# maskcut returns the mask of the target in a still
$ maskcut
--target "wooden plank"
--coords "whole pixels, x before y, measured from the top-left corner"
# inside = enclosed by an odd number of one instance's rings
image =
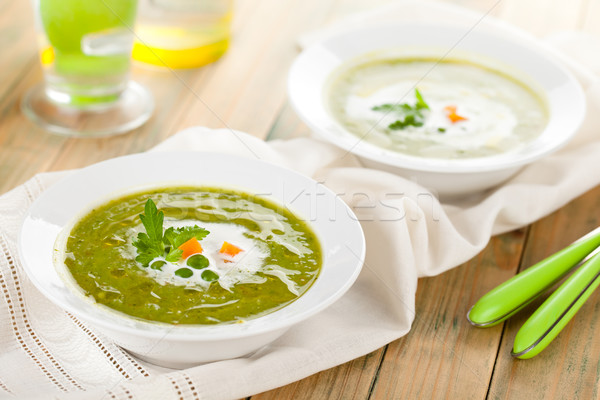
[[[250,397],[253,400],[287,400],[338,399],[365,399],[369,397],[371,387],[375,378],[384,352],[383,348],[335,368],[330,369],[283,387]]]
[[[135,67],[133,73],[134,78],[149,87],[155,96],[157,110],[149,123],[133,132],[122,136],[98,139],[63,139],[46,133],[25,120],[18,107],[18,102],[26,90],[42,79],[38,65],[4,100],[4,116],[2,125],[0,168],[0,190],[6,191],[40,171],[76,168],[119,155],[146,150],[182,128],[190,125],[231,126],[265,136],[285,98],[285,81],[288,67],[297,52],[293,43],[297,34],[306,26],[319,23],[319,13],[325,17],[328,8],[321,4],[316,14],[311,9],[312,4],[300,2],[294,7],[280,1],[260,2],[261,7],[245,2],[240,3],[234,29],[237,35],[229,52],[221,61],[198,70],[173,71]],[[16,149],[27,149],[32,143],[42,151],[22,156]],[[264,87],[269,87],[270,96],[261,96]],[[278,7],[284,12],[287,20],[276,13]],[[237,94],[244,85],[249,88],[241,95]],[[256,49],[262,49],[262,54],[256,55]],[[247,43],[260,43],[259,47]],[[280,20],[279,25],[273,23]]]
[[[114,137],[102,138],[67,139],[46,132],[24,119],[15,105],[26,90],[43,79],[36,64],[36,77],[28,80],[28,85],[19,85],[19,89],[8,100],[13,110],[11,117],[15,120],[15,129],[10,126],[3,138],[9,143],[2,143],[8,159],[0,158],[0,174],[5,170],[10,170],[16,166],[22,169],[20,174],[11,175],[20,179],[5,179],[0,182],[1,190],[6,190],[20,183],[39,171],[68,169],[80,167],[109,158],[125,154],[143,151],[162,141],[178,129],[173,126],[180,120],[194,98],[188,89],[192,82],[204,79],[210,79],[211,72],[220,66],[216,63],[197,70],[179,70],[174,72],[166,69],[151,68],[140,64],[134,64],[132,73],[133,79],[143,84],[151,90],[155,98],[156,110],[150,121],[144,126],[124,135]],[[15,156],[14,148],[25,148],[36,139],[42,144],[44,157],[32,157],[24,164],[25,159]],[[18,125],[26,128],[30,135],[24,138]]]
[[[466,319],[466,313],[478,298],[503,281],[513,276],[517,269],[519,257],[525,243],[525,229],[492,238],[489,244],[479,255],[463,265],[438,276],[419,280],[415,321],[408,335],[388,345],[373,393],[373,399],[415,398],[484,399],[486,395],[503,329],[502,325],[486,329],[473,328]]]
[[[134,79],[151,90],[155,98],[156,109],[148,123],[133,131],[123,135],[105,138],[73,139],[68,139],[53,162],[48,168],[52,170],[59,170],[76,168],[114,157],[144,151],[162,141],[167,137],[176,132],[175,124],[186,113],[186,103],[172,99],[184,98],[191,101],[186,87],[167,70],[153,70],[138,66],[134,68]],[[180,76],[187,81],[202,79],[209,74],[210,70],[217,66],[210,66],[209,68],[196,71],[179,71]]]
[[[234,48],[225,58],[211,81],[192,87],[199,96],[210,100],[210,105],[214,113],[206,111],[204,104],[197,102],[192,105],[187,115],[181,122],[182,127],[197,124],[213,127],[222,127],[224,122],[233,129],[239,129],[264,138],[276,117],[276,113],[286,101],[286,83],[288,70],[298,51],[294,41],[303,31],[317,27],[329,12],[331,1],[313,0],[293,3],[276,0],[266,0],[254,4],[256,16],[244,31],[238,31]]]
[[[30,2],[26,1],[5,0],[0,10],[0,48],[2,52],[0,59],[0,105],[4,98],[11,93],[22,78],[38,60],[38,49],[35,32],[33,24],[33,15]]]
[[[20,173],[2,181],[0,190],[6,190],[22,182],[38,171],[76,168],[119,155],[146,150],[182,128],[192,125],[203,125],[213,127],[231,126],[265,137],[278,111],[285,100],[285,84],[288,67],[297,52],[294,40],[303,29],[319,22],[329,11],[323,1],[299,2],[291,5],[277,0],[271,0],[253,4],[241,1],[234,29],[236,33],[231,48],[224,58],[218,62],[201,69],[189,71],[174,71],[150,69],[141,67],[134,68],[134,78],[149,87],[155,95],[157,111],[149,123],[133,132],[122,136],[98,139],[42,139],[56,144],[46,148],[44,160],[32,157],[32,162],[25,163],[5,152],[8,158],[0,158],[0,173],[12,171],[16,163]],[[32,135],[39,135],[39,129],[29,126],[18,113],[18,109],[14,108],[13,123],[8,122],[9,131],[5,136],[13,148],[20,147],[26,148],[31,137],[23,138],[18,132],[19,126],[27,126]],[[22,95],[26,87],[9,96],[10,106],[16,104],[16,97]],[[269,96],[262,96],[265,87],[269,88]],[[255,47],[247,43],[259,43]]]
[[[501,398],[525,398],[529,400],[554,398],[559,399],[600,399],[600,341],[597,333],[600,329],[600,291],[596,291],[549,347],[533,359],[527,360],[519,360],[511,358],[510,353],[515,335],[532,311],[540,305],[543,299],[537,301],[507,323],[506,331],[499,351],[497,364],[490,390]],[[558,211],[534,224],[524,254],[522,267],[525,268],[561,249],[600,224],[600,187],[598,187]]]
[[[0,102],[0,193],[8,190],[22,183],[38,172],[48,170],[66,139],[56,135],[52,135],[30,122],[23,114],[20,107],[20,102],[26,91],[42,80],[41,69],[36,58],[32,66],[26,72],[12,87],[10,91]]]

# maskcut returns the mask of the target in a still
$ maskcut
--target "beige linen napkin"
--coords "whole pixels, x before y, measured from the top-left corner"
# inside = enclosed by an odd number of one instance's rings
[[[0,342],[0,397],[105,399],[220,399],[239,398],[280,386],[368,353],[407,333],[414,318],[414,302],[418,277],[435,275],[454,267],[476,255],[486,244],[492,235],[525,225],[547,214],[600,183],[598,160],[600,153],[600,84],[598,78],[583,66],[567,60],[584,85],[589,107],[587,119],[574,141],[558,153],[529,166],[500,188],[480,196],[452,204],[442,204],[416,183],[388,173],[362,168],[355,159],[333,146],[310,138],[265,142],[240,132],[192,128],[169,139],[154,150],[161,151],[187,149],[237,154],[281,164],[324,182],[353,208],[364,229],[367,241],[366,263],[356,283],[345,296],[325,311],[293,328],[277,341],[248,357],[212,363],[180,371],[167,370],[137,361],[77,318],[52,305],[32,286],[23,272],[17,249],[17,237],[21,220],[27,208],[43,190],[70,172],[38,175],[23,185],[0,197]],[[397,20],[449,20],[472,27],[480,18],[480,14],[445,5],[412,1],[399,3],[353,21],[376,23],[379,18]],[[597,42],[580,41],[576,35],[576,41],[562,36],[555,41],[573,53],[586,54],[588,65],[600,65],[588,57]],[[480,25],[509,34],[522,34],[509,27],[489,22],[488,16]]]

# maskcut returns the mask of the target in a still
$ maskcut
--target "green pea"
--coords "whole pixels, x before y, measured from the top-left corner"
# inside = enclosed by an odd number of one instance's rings
[[[204,270],[201,275],[202,279],[203,279],[208,282],[211,282],[219,279],[219,276],[214,272],[210,270]]]
[[[179,276],[183,278],[188,278],[192,276],[193,275],[193,271],[188,268],[181,268],[175,271],[175,275]]]
[[[159,260],[154,262],[149,266],[153,269],[158,270],[162,270],[162,268],[166,263],[165,261]]]
[[[200,254],[195,254],[197,255],[193,255],[187,259],[187,263],[186,261],[187,266],[191,267],[195,269],[203,269],[209,266],[209,261],[205,256]]]

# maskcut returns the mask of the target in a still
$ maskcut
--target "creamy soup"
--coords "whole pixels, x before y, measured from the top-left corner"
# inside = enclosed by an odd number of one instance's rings
[[[394,59],[367,62],[344,70],[334,76],[328,87],[328,105],[331,113],[346,129],[362,140],[393,151],[422,157],[451,159],[489,156],[518,149],[534,139],[544,130],[548,119],[545,104],[530,88],[504,74],[471,63],[456,61],[438,61],[426,59]]]
[[[239,322],[278,310],[304,294],[316,279],[321,267],[321,251],[316,235],[305,222],[287,209],[260,196],[219,188],[174,187],[128,195],[97,207],[74,225],[67,240],[62,260],[76,283],[84,294],[99,304],[140,319],[176,324],[213,324]]]

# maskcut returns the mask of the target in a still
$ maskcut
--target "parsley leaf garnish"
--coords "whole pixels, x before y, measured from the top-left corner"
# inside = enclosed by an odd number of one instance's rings
[[[196,225],[193,226],[189,226],[178,228],[169,227],[165,232],[163,240],[170,248],[166,257],[166,260],[172,262],[176,261],[182,256],[183,251],[177,247],[194,237],[198,240],[201,240],[209,234],[209,231]]]
[[[201,240],[209,234],[209,231],[196,225],[177,228],[170,227],[163,232],[164,213],[158,210],[155,203],[152,199],[148,199],[145,205],[144,214],[140,214],[139,216],[146,231],[138,233],[137,238],[132,244],[136,247],[137,251],[136,261],[140,262],[144,267],[148,267],[152,260],[158,257],[165,257],[166,261],[173,262],[177,261],[181,256],[183,251],[177,247],[194,237],[198,240]]]
[[[158,211],[154,202],[149,198],[145,205],[144,213],[139,216],[147,233],[140,232],[137,236],[137,240],[133,240],[133,244],[137,249],[137,254],[136,261],[140,262],[143,266],[147,267],[152,260],[164,254],[164,247],[162,239],[163,233],[163,228],[164,212]]]
[[[145,215],[141,213],[140,218],[146,230],[148,236],[151,241],[156,242],[162,242],[163,230],[164,213],[158,210],[155,203],[149,198],[145,205]]]
[[[417,100],[416,105],[415,105],[417,109],[429,109],[429,105],[425,102],[421,94],[418,89],[415,88],[415,96]]]
[[[412,105],[407,103],[393,104],[384,104],[376,106],[371,109],[374,111],[379,111],[388,113],[392,112],[398,114],[399,118],[394,122],[388,125],[388,129],[396,130],[403,129],[409,126],[419,127],[424,125],[425,117],[423,110],[429,110],[429,105],[426,103],[418,89],[415,89],[416,104]]]

